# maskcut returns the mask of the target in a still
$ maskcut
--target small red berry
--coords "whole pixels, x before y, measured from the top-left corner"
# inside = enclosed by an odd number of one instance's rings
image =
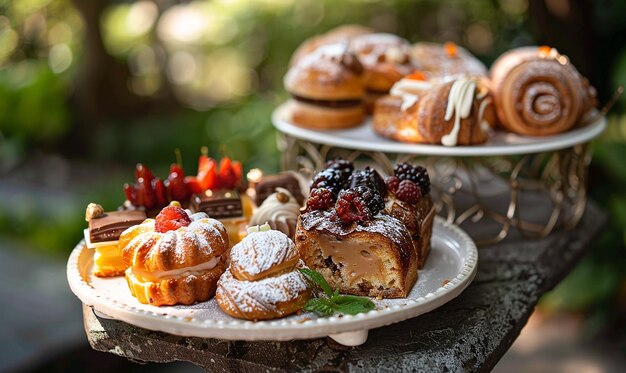
[[[340,191],[335,207],[337,215],[344,223],[350,223],[355,221],[360,222],[371,220],[372,214],[366,202],[359,195],[355,190],[351,189]]]
[[[413,204],[417,203],[422,196],[422,193],[420,188],[417,184],[410,180],[402,180],[399,184],[396,192],[395,193],[398,198],[403,201],[409,203]]]
[[[330,189],[324,188],[318,188],[312,190],[306,204],[306,211],[319,210],[326,210],[333,206],[333,194]]]
[[[158,232],[163,233],[167,232],[171,230],[176,230],[182,227],[187,226],[191,224],[191,220],[188,214],[182,208],[175,206],[171,205],[164,208],[157,216],[155,220],[155,230]]]
[[[396,192],[400,183],[400,179],[395,176],[390,176],[385,179],[385,180],[388,190],[394,193]]]

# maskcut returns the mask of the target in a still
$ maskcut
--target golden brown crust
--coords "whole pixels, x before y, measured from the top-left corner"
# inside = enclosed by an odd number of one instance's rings
[[[280,318],[294,313],[302,309],[311,295],[311,290],[302,274],[296,270],[274,277],[270,277],[257,281],[241,281],[234,278],[231,272],[227,270],[219,281],[215,299],[222,310],[229,315],[236,318],[256,321]]]
[[[426,42],[420,42],[413,45],[411,51],[411,58],[413,63],[418,70],[428,73],[434,77],[447,77],[463,75],[476,76],[487,76],[487,70],[486,66],[465,49],[457,45],[451,44],[451,48],[454,53],[450,53],[445,44],[432,43]]]
[[[508,130],[522,135],[539,136],[551,135],[564,132],[575,126],[586,113],[597,105],[595,91],[568,60],[553,49],[544,50],[534,47],[526,47],[512,50],[501,56],[493,65],[490,72],[499,123]]]
[[[417,255],[409,233],[401,222],[392,217],[386,216],[374,219],[365,226],[359,226],[354,230],[344,227],[336,220],[331,220],[328,211],[313,211],[300,216],[296,230],[296,244],[301,258],[307,266],[319,272],[331,286],[341,293],[375,297],[394,298],[407,297],[417,278]],[[330,241],[338,238],[341,245],[348,244],[341,250],[356,250],[355,255],[366,251],[368,257],[380,259],[377,272],[364,273],[356,277],[349,273],[352,263],[345,262],[338,256],[325,254]],[[343,252],[346,258],[353,255]]]
[[[331,30],[324,34],[314,36],[304,41],[294,52],[290,62],[290,66],[295,64],[308,54],[310,54],[322,46],[339,42],[344,42],[349,43],[350,39],[356,36],[367,34],[376,32],[372,29],[361,25],[352,24],[350,25],[345,25],[339,26]]]
[[[359,105],[354,107],[342,108],[330,108],[312,104],[306,103],[292,99],[288,101],[286,111],[288,119],[290,122],[302,127],[321,130],[343,129],[355,127],[360,125],[364,122],[365,116],[364,105]]]
[[[239,243],[232,248],[229,254],[230,263],[229,267],[230,271],[237,280],[246,281],[255,281],[270,276],[276,275],[293,270],[299,260],[298,252],[295,248],[293,241],[284,233],[276,230],[259,233],[252,233],[247,236]]]
[[[363,68],[355,56],[348,52],[345,45],[331,44],[318,49],[312,54],[308,55],[298,63],[290,68],[284,78],[285,89],[292,95],[317,100],[361,100],[364,94],[364,87],[362,81]]]
[[[118,245],[125,263],[130,267],[135,267],[146,272],[165,271],[194,266],[208,261],[225,253],[229,247],[229,239],[227,231],[223,224],[215,219],[207,218],[205,214],[194,214],[190,225],[177,230],[160,233],[155,231],[155,223],[154,219],[148,219],[141,224],[127,229],[120,237]]]
[[[350,51],[354,53],[359,58],[365,69],[363,80],[366,88],[372,91],[383,93],[388,92],[395,82],[412,72],[414,68],[410,61],[410,46],[409,42],[395,35],[382,33],[358,35],[350,40]]]
[[[212,269],[185,276],[161,279],[156,281],[149,281],[133,273],[131,268],[126,270],[126,279],[131,293],[141,303],[159,306],[179,304],[184,304],[186,305],[208,300],[215,294],[218,280],[225,270],[225,264],[221,261]]]
[[[379,100],[375,105],[373,121],[374,125],[374,131],[378,134],[398,141],[433,144],[441,144],[443,137],[452,131],[455,120],[453,115],[451,119],[447,120],[445,118],[450,92],[455,80],[445,83],[434,83],[431,89],[419,96],[418,100],[414,105],[403,111],[401,107],[403,98],[394,96],[387,96]],[[456,145],[467,145],[480,144],[486,142],[488,137],[488,129],[483,127],[482,121],[490,128],[495,119],[495,114],[491,96],[487,93],[481,99],[475,94],[470,113],[466,118],[460,118],[460,127],[456,141]],[[481,81],[477,81],[478,87],[487,92],[487,86]],[[482,101],[486,102],[481,112]]]
[[[394,217],[402,222],[410,232],[414,247],[417,254],[418,265],[418,269],[422,269],[427,259],[430,250],[432,233],[435,211],[430,195],[423,196],[416,204],[409,204],[398,199],[390,192],[384,213]]]
[[[406,111],[401,111],[402,98],[397,96],[387,95],[377,100],[374,106],[373,115],[373,129],[378,135],[398,141],[416,143],[425,143],[426,141],[419,131],[416,122],[416,112],[415,108],[411,108]]]

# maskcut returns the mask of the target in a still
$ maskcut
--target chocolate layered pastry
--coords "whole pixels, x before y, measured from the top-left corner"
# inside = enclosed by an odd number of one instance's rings
[[[289,192],[297,201],[301,205],[303,204],[305,199],[301,182],[294,172],[284,172],[276,175],[264,175],[254,184],[255,196],[255,201],[258,207],[263,203],[268,196],[275,193],[277,188],[283,188],[289,191]]]
[[[243,209],[241,199],[238,191],[234,190],[219,190],[215,191],[211,190],[206,191],[192,196],[192,209],[196,212],[204,212],[210,217],[218,220],[222,219],[235,218],[243,216]]]
[[[118,248],[118,241],[120,236],[126,229],[142,223],[147,217],[145,212],[137,210],[133,211],[126,210],[122,211],[105,212],[103,208],[99,204],[90,203],[86,210],[86,220],[90,224],[84,233],[87,248],[95,250],[94,255],[94,274],[99,277],[109,277],[122,275],[127,268],[122,259],[121,254]]]
[[[191,207],[192,211],[205,213],[210,217],[218,220],[223,223],[228,232],[231,246],[237,243],[241,240],[248,219],[245,215],[241,196],[237,190],[208,190],[199,194],[194,194],[191,198]]]
[[[123,231],[132,226],[142,223],[147,217],[145,212],[137,210],[133,211],[129,210],[121,211],[106,212],[99,216],[89,220],[89,239],[91,243],[100,243],[104,242],[117,241]]]

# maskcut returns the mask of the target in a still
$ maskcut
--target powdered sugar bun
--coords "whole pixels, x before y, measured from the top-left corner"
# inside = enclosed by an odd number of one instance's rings
[[[290,271],[277,276],[264,278],[257,281],[238,280],[228,269],[219,280],[215,298],[222,310],[233,317],[251,320],[271,319],[285,316],[296,312],[302,308],[310,296],[311,291],[306,278],[297,270]],[[299,261],[298,267],[304,266],[303,262]]]
[[[299,256],[294,244],[288,236],[281,232],[276,230],[270,230],[251,233],[231,249],[230,256],[230,270],[235,278],[241,280],[255,281],[266,277],[293,270],[298,261]]]

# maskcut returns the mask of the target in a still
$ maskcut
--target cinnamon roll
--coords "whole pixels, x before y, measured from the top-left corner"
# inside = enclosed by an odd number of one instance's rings
[[[583,117],[597,105],[595,89],[579,73],[566,56],[559,54],[556,49],[547,47],[525,47],[512,50],[501,56],[492,67],[490,73],[499,123],[508,130],[519,134],[531,136],[543,136],[561,133],[570,129],[580,122]]]

